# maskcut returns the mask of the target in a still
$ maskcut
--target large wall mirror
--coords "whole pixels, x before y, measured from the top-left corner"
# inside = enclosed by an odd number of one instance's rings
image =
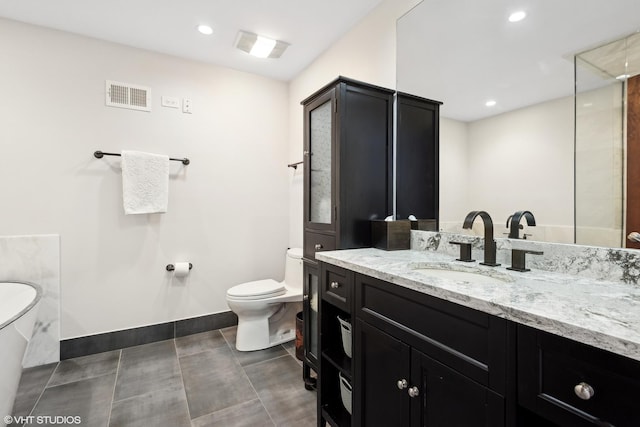
[[[627,206],[627,190],[634,185],[640,188],[627,164],[629,135],[634,131],[628,126],[633,116],[627,96],[634,93],[633,76],[640,71],[633,66],[640,44],[634,36],[640,28],[640,3],[636,0],[487,0],[424,0],[397,22],[397,90],[442,101],[440,133],[440,208],[441,230],[458,232],[467,211],[486,210],[493,216],[497,237],[504,231],[507,217],[516,211],[528,210],[534,213],[538,225],[524,229],[530,239],[546,241],[616,247],[627,246],[628,227],[640,213]],[[510,15],[519,11],[525,12],[525,18],[519,21]],[[621,73],[618,62],[626,67]]]

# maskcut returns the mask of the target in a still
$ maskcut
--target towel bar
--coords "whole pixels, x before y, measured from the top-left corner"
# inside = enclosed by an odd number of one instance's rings
[[[110,153],[99,151],[95,151],[94,153],[94,157],[99,158],[101,158],[106,155],[109,156],[121,156],[121,154],[115,153]],[[189,165],[191,161],[187,158],[181,158],[183,159],[175,158],[169,158],[169,160],[174,161],[179,161],[183,163],[185,165]]]

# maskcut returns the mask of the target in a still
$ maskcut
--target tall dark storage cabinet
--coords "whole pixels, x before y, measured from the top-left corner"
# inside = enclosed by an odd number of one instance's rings
[[[406,219],[410,214],[419,219],[435,219],[438,227],[439,173],[439,107],[443,103],[399,92],[397,96],[396,177],[396,213],[397,219]]]
[[[310,367],[317,371],[319,358],[317,336],[319,297],[319,270],[314,254],[319,251],[365,247],[371,246],[370,219],[383,219],[392,212],[392,177],[393,91],[345,78],[339,77],[303,101],[304,113],[304,295],[303,307],[305,322],[305,363],[304,374],[307,381]]]

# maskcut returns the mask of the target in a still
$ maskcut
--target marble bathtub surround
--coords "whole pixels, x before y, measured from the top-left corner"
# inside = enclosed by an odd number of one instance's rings
[[[42,293],[33,335],[28,347],[23,363],[23,367],[31,367],[59,361],[60,355],[60,237],[56,235],[27,235],[23,236],[0,236],[0,281],[24,281],[36,284],[42,289]]]
[[[526,260],[528,268],[574,275],[599,280],[606,280],[623,283],[640,287],[640,251],[632,249],[610,248],[569,244],[543,242],[520,239],[496,238],[497,254],[497,262],[506,268],[511,262],[511,250],[516,249],[536,251],[542,251],[543,255],[528,256]],[[477,260],[483,260],[484,239],[476,236],[452,233],[419,231],[411,230],[411,249],[421,251],[431,251],[458,257],[460,247],[450,242],[457,241],[472,244],[472,257]]]
[[[545,255],[532,257],[528,262],[532,270],[524,273],[508,270],[510,249],[513,245],[530,244],[498,239],[498,251],[505,265],[497,267],[482,266],[478,263],[462,263],[454,260],[458,254],[458,246],[447,244],[450,239],[458,241],[464,237],[442,233],[413,231],[412,236],[412,250],[388,251],[373,248],[320,252],[315,255],[317,259],[401,286],[474,309],[635,359],[640,361],[640,287],[630,279],[633,275],[629,257],[633,258],[632,254],[620,257],[608,254],[606,249],[588,247],[560,248],[565,245],[542,246]],[[474,270],[491,275],[499,274],[511,280],[496,280],[485,283],[425,275],[417,267],[441,262],[443,269],[446,265],[463,266],[472,265]],[[473,245],[474,258],[481,258],[482,240],[466,236]],[[546,270],[533,265],[541,262]],[[606,278],[595,278],[591,276],[607,276]]]

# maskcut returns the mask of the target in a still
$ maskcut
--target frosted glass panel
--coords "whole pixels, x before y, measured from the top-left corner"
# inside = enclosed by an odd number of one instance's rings
[[[332,133],[331,112],[331,101],[326,102],[310,112],[310,191],[309,208],[310,222],[326,224],[331,224],[332,211],[331,200],[331,137]]]

